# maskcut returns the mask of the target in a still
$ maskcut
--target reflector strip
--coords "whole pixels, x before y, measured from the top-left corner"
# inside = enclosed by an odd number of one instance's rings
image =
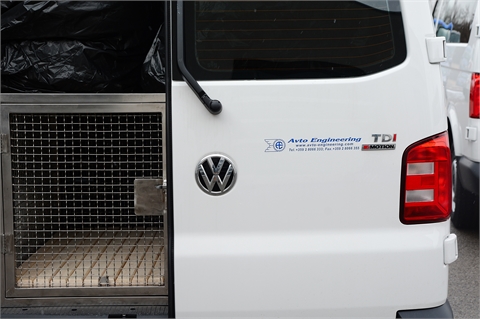
[[[434,164],[433,162],[430,162],[426,163],[411,163],[407,165],[407,174],[408,176],[417,175],[421,175],[434,174]]]
[[[434,190],[432,189],[428,189],[426,190],[416,190],[406,191],[406,203],[421,202],[432,202],[434,199]]]

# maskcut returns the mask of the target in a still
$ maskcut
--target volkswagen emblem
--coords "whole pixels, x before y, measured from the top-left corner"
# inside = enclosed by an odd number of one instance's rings
[[[196,181],[200,188],[206,193],[210,195],[222,195],[226,193],[234,186],[236,179],[236,171],[232,161],[224,155],[214,154],[206,157],[201,160],[197,167],[196,174]]]

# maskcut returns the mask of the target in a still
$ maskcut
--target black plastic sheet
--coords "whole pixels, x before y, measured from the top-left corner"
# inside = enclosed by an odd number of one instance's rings
[[[151,1],[107,1],[103,2],[83,1],[1,1],[1,68],[2,92],[21,92],[36,93],[40,92],[63,93],[109,93],[162,92],[164,88],[164,67],[163,44],[161,37],[163,21],[163,3]]]

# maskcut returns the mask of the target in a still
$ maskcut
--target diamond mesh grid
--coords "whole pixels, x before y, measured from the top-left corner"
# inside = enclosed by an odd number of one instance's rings
[[[133,286],[164,286],[164,216],[135,216],[134,211],[134,179],[139,178],[163,178],[162,135],[162,113],[69,114],[10,114],[10,133],[16,274],[16,286],[23,288]]]

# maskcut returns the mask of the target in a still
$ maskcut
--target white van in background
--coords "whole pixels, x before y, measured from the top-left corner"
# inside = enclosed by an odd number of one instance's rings
[[[478,0],[438,0],[435,4],[433,15],[437,30],[437,36],[446,36],[446,52],[447,60],[441,64],[442,76],[445,89],[445,96],[448,108],[449,139],[452,152],[452,178],[453,188],[451,220],[456,228],[478,228],[479,220],[479,173],[480,151],[480,121],[479,117],[480,109],[480,5]]]

